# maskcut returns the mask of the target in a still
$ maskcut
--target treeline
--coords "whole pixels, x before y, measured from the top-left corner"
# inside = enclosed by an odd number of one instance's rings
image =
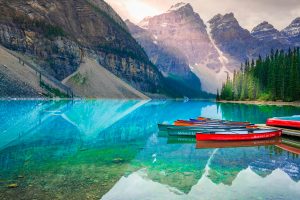
[[[223,85],[221,92],[217,94],[217,100],[251,100],[274,101],[278,100],[287,101],[295,101],[300,100],[300,52],[299,48],[296,48],[287,52],[277,50],[276,53],[272,50],[270,55],[263,59],[260,56],[257,60],[247,61],[241,66],[241,70],[238,72],[234,72],[233,79],[227,78],[227,81]]]

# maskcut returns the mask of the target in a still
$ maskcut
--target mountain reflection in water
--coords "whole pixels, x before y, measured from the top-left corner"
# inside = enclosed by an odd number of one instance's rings
[[[0,199],[87,199],[166,199],[211,199],[215,198],[230,199],[234,194],[237,199],[252,199],[261,198],[278,199],[282,197],[292,199],[300,196],[300,160],[297,154],[290,153],[272,143],[247,147],[212,148],[196,149],[196,141],[163,137],[158,133],[157,126],[158,122],[170,123],[177,119],[187,119],[199,116],[264,123],[267,117],[291,115],[299,113],[300,109],[287,106],[280,107],[226,104],[217,104],[213,102],[193,101],[185,103],[177,101],[145,101],[91,100],[88,101],[0,101],[0,180]],[[18,188],[10,189],[6,186],[13,183],[17,184]]]

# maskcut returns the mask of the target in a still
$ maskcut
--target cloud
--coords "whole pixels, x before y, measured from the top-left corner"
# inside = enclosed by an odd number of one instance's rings
[[[207,21],[217,14],[224,14],[232,11],[243,27],[252,30],[252,28],[263,21],[267,21],[272,24],[278,29],[282,29],[289,25],[293,19],[300,16],[300,4],[299,0],[187,0],[183,1],[191,4],[196,12],[198,12],[203,20]],[[128,18],[134,22],[137,22],[147,16],[153,16],[165,12],[170,7],[178,2],[173,0],[106,0],[121,16],[124,20]]]

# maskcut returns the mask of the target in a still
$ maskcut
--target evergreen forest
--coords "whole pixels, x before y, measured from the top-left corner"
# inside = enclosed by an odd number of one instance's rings
[[[220,92],[217,92],[217,100],[229,100],[238,101],[251,100],[272,101],[276,101],[280,100],[285,101],[295,101],[300,100],[300,48],[294,48],[287,51],[279,50],[274,51],[272,50],[270,54],[263,59],[260,55],[257,60],[247,61],[241,65],[241,68],[239,72],[235,71],[232,79],[228,77],[226,83],[224,83]]]

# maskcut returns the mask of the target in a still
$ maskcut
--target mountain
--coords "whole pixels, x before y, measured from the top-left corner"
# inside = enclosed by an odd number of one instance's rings
[[[161,41],[158,41],[158,37],[154,35],[146,29],[144,29],[134,24],[128,20],[125,20],[126,24],[134,38],[138,41],[145,50],[147,54],[153,63],[157,66],[160,71],[168,80],[170,82],[177,85],[177,92],[181,93],[183,96],[194,97],[200,97],[204,95],[201,89],[201,83],[197,76],[192,72],[189,66],[187,59],[182,55],[175,49],[170,48],[162,43]]]
[[[286,49],[291,46],[299,45],[299,18],[295,19],[287,28],[279,32],[271,25],[265,22],[255,27],[251,33],[241,27],[233,14],[217,15],[209,21],[208,26],[204,23],[199,14],[195,12],[190,4],[184,3],[177,3],[164,13],[156,16],[146,18],[136,25],[128,21],[124,22],[114,10],[104,0],[70,0],[54,1],[42,0],[28,1],[14,0],[8,1],[0,0],[0,48],[4,55],[1,59],[0,72],[0,96],[22,97],[65,96],[73,96],[97,98],[136,98],[169,96],[174,97],[202,97],[206,95],[202,90],[213,93],[219,88],[228,76],[232,76],[234,70],[239,69],[240,65],[244,60],[266,55],[273,49]],[[102,92],[110,88],[111,93]]]
[[[224,52],[228,54],[238,63],[243,63],[247,60],[255,59],[261,56],[265,56],[269,54],[272,49],[278,49],[287,50],[291,45],[286,39],[282,37],[282,34],[271,25],[267,22],[263,22],[254,28],[251,33],[247,30],[241,27],[238,21],[235,17],[233,13],[229,13],[221,16],[220,13],[207,22],[210,24],[212,38],[216,41],[217,46]],[[238,65],[235,65],[236,70]]]
[[[251,30],[251,35],[261,41],[269,41],[277,39],[280,37],[280,32],[278,30],[274,28],[274,26],[265,21],[253,28],[252,32]]]
[[[217,53],[210,41],[209,37],[206,30],[206,26],[203,21],[197,13],[195,13],[191,5],[183,3],[178,3],[170,8],[166,13],[149,18],[149,17],[142,21],[138,25],[146,30],[153,35],[160,44],[168,47],[168,48],[176,50],[180,55],[185,57],[189,64],[194,64],[203,62],[210,57],[217,57]],[[216,62],[211,64],[210,67],[216,70],[220,69],[220,63],[216,58]],[[208,51],[203,51],[202,49],[206,49]]]
[[[186,3],[177,3],[164,13],[151,17],[147,17],[137,24],[137,26],[127,21],[127,25],[134,38],[138,41],[145,50],[152,62],[156,64],[161,72],[165,75],[173,73],[178,74],[184,74],[183,69],[188,73],[188,68],[197,75],[201,82],[202,88],[206,91],[215,93],[217,90],[227,78],[227,76],[232,76],[234,71],[240,69],[240,65],[247,60],[255,59],[260,56],[264,57],[270,53],[272,49],[281,49],[286,50],[290,47],[295,46],[297,40],[298,22],[296,18],[287,29],[285,34],[275,29],[272,25],[265,21],[258,25],[250,32],[239,24],[233,13],[229,13],[224,15],[219,14],[215,16],[205,24],[198,13],[195,12],[190,4]],[[174,66],[175,56],[180,62]]]
[[[296,46],[300,46],[300,17],[297,18],[291,22],[291,24],[281,31],[281,33],[292,45]]]
[[[167,75],[171,74],[180,76],[184,78],[188,78],[191,72],[186,60],[180,53],[174,52],[166,46],[159,41],[157,36],[153,35],[146,29],[141,28],[128,20],[125,20],[126,23],[130,31],[133,36],[141,45],[145,50],[152,62],[157,65],[159,69],[163,74]]]
[[[201,80],[201,85],[204,90],[210,92],[215,93],[217,88],[221,86],[222,82],[226,79],[228,71],[226,66],[229,62],[216,47],[212,42],[210,36],[207,32],[207,27],[199,15],[195,12],[190,4],[184,3],[178,3],[171,7],[169,10],[162,14],[144,19],[134,27],[132,24],[127,24],[135,39],[138,40],[141,45],[145,50],[151,59],[165,75],[180,75],[186,77],[191,77],[194,81],[196,76],[192,74],[191,71]]]
[[[255,55],[256,52],[250,51],[256,48],[254,47],[259,46],[258,41],[253,37],[251,35],[249,31],[241,27],[238,22],[233,13],[229,13],[224,15],[219,14],[213,17],[208,23],[210,24],[211,34],[213,38],[216,42],[219,47],[222,51],[226,52],[237,60],[239,61],[243,61]]]
[[[273,49],[287,49],[291,46],[293,46],[291,42],[289,42],[287,38],[280,32],[276,29],[275,30],[274,26],[265,21],[253,28],[252,32],[251,30],[251,35],[255,38],[259,40],[259,42],[262,42],[265,46],[264,48],[268,50]],[[261,53],[264,54],[264,52]]]
[[[48,92],[67,87],[63,85],[62,81],[67,78],[73,77],[76,83],[77,92],[90,87],[84,84],[94,84],[95,87],[102,87],[95,76],[91,77],[80,68],[84,64],[87,59],[91,62],[97,61],[96,68],[97,74],[101,74],[97,67],[104,68],[115,76],[112,80],[120,79],[135,89],[151,96],[156,94],[169,95],[175,95],[176,91],[170,92],[167,87],[167,81],[158,70],[150,61],[146,53],[131,35],[126,25],[114,10],[106,3],[102,0],[66,0],[56,1],[40,0],[30,1],[12,0],[8,2],[5,0],[0,0],[0,44],[13,53],[16,59],[21,63],[25,61],[25,66],[30,70],[34,70],[34,74],[42,74],[42,78],[47,77],[48,83],[40,79],[40,85]],[[116,93],[124,91],[121,87],[117,89]],[[69,86],[71,91],[74,84],[74,80]],[[105,97],[99,93],[94,97]],[[4,90],[9,87],[4,84],[3,88]]]

